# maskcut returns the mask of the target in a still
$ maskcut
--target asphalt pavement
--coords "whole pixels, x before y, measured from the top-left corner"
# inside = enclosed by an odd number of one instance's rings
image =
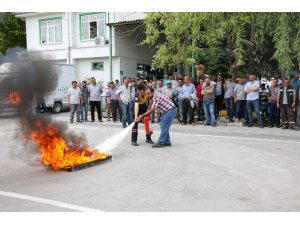
[[[21,131],[13,115],[0,118],[0,211],[88,211],[92,210],[105,211],[156,211],[193,211],[197,212],[206,211],[224,211],[228,212],[245,211],[300,211],[300,132],[275,128],[237,127],[231,126],[208,127],[197,124],[193,127],[189,125],[183,126],[174,121],[171,130],[172,147],[154,149],[145,142],[145,134],[143,126],[139,126],[139,135],[138,139],[139,147],[131,146],[130,134],[124,141],[113,153],[113,161],[105,164],[75,172],[68,172],[61,170],[52,170],[42,165],[39,160],[39,153],[31,150],[35,147],[30,143],[24,145],[21,136]],[[109,122],[104,119],[104,123],[74,123],[70,125],[69,129],[86,136],[90,145],[95,146],[122,130],[121,123],[116,123]],[[64,122],[68,121],[68,112],[52,115],[56,120]],[[153,140],[157,140],[160,132],[158,124],[154,124]]]

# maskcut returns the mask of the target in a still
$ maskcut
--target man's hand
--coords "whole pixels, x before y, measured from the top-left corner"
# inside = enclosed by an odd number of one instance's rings
[[[280,108],[280,106],[278,102],[277,104],[277,108]]]
[[[291,107],[294,108],[295,107],[295,103],[292,103]]]
[[[188,101],[192,100],[192,97],[187,98],[190,100]]]
[[[143,118],[143,116],[141,115],[137,118],[136,122],[138,122],[142,120]]]

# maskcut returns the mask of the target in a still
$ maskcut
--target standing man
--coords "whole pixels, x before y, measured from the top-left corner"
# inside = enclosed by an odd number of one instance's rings
[[[204,120],[204,116],[203,101],[203,93],[202,95],[203,84],[204,82],[202,78],[201,80],[200,78],[199,83],[196,88],[197,96],[198,100],[197,105],[197,111],[198,121],[202,121]]]
[[[240,122],[243,117],[248,123],[248,117],[246,107],[246,95],[244,91],[245,88],[244,79],[243,77],[239,77],[238,80],[238,84],[235,85],[234,90],[234,102],[236,105],[236,117]]]
[[[149,99],[152,100],[153,103],[150,109],[146,112],[138,117],[136,121],[137,122],[144,118],[145,117],[151,115],[154,111],[155,109],[162,113],[162,117],[160,125],[161,129],[161,133],[158,141],[156,144],[152,145],[152,148],[159,148],[167,146],[171,146],[171,142],[169,132],[170,127],[174,118],[176,114],[176,109],[174,104],[169,98],[164,95],[159,93],[155,93],[153,88],[150,88],[146,90],[146,95],[147,93]]]
[[[187,75],[184,77],[185,83],[182,87],[182,88],[180,95],[181,99],[182,97],[183,104],[182,102],[183,114],[183,122],[180,124],[185,125],[187,124],[187,114],[189,114],[189,123],[193,126],[195,125],[194,120],[194,111],[191,105],[191,101],[192,99],[191,95],[194,94],[195,94],[195,86],[190,81],[190,77]]]
[[[82,104],[83,104],[84,121],[87,122],[89,122],[88,118],[88,114],[89,98],[89,94],[87,84],[86,80],[82,81],[82,85],[81,89],[83,102]]]
[[[124,84],[117,89],[116,93],[119,99],[119,103],[122,113],[122,120],[123,128],[125,128],[127,127],[126,123],[128,123],[128,125],[132,122],[131,117],[130,107],[131,99],[130,93],[129,80],[127,79],[125,79]]]
[[[216,110],[216,119],[219,115],[219,113],[222,109],[223,102],[224,96],[224,83],[223,78],[221,74],[222,73],[218,73],[216,83],[215,96]]]
[[[281,108],[277,107],[277,99],[279,91],[279,89],[278,78],[275,78],[272,83],[274,84],[269,87],[268,98],[268,100],[270,104],[269,107],[269,122],[270,122],[269,126],[271,129],[274,125],[275,124],[277,128],[280,128],[280,109]]]
[[[183,103],[181,96],[180,98],[180,94],[182,90],[183,83],[183,79],[181,78],[179,78],[178,81],[178,85],[174,91],[174,93],[176,97],[175,96],[177,103],[178,101],[178,106],[180,117],[180,121],[183,121],[182,105],[182,101]]]
[[[118,89],[121,85],[118,79],[116,79],[115,82],[115,87]]]
[[[174,91],[172,87],[172,82],[170,81],[168,81],[167,84],[166,88],[165,88],[163,93],[168,97],[169,97],[169,99],[173,101],[174,93]]]
[[[130,96],[131,102],[135,102],[134,101],[135,98],[137,91],[138,93],[136,84],[135,80],[133,80],[131,81],[130,90]],[[134,104],[131,104],[130,108],[131,112],[131,120],[134,121]]]
[[[285,78],[282,87],[280,87],[279,92],[277,98],[277,107],[280,108],[282,117],[283,125],[282,129],[287,129],[289,128],[293,130],[295,129],[295,127],[294,113],[293,111],[296,105],[296,94],[295,89],[290,86],[290,80],[287,78]]]
[[[148,99],[148,95],[145,94],[146,88],[146,87],[143,83],[138,85],[138,92],[137,92],[133,102],[134,106],[134,121],[136,121],[132,130],[132,135],[131,142],[133,146],[139,146],[138,142],[137,144],[138,132],[138,116],[139,116],[147,112],[151,107],[150,103],[149,105],[150,100]],[[146,133],[146,143],[154,144],[155,143],[151,140],[151,136],[152,132],[147,133],[147,130]],[[145,127],[146,125],[146,119],[145,121]],[[149,123],[150,119],[150,117],[148,121]]]
[[[229,122],[235,122],[233,121],[234,111],[234,100],[233,95],[235,84],[233,81],[232,76],[230,75],[228,75],[225,84],[224,88],[225,92],[224,96],[226,105],[228,120],[229,118]]]
[[[102,119],[101,102],[101,97],[102,89],[100,85],[96,83],[96,80],[93,76],[91,79],[91,83],[88,87],[90,98],[91,116],[91,121],[89,122],[95,122],[95,108],[97,109],[97,113],[99,122],[103,122]]]
[[[291,80],[290,85],[291,87],[297,89],[295,88],[300,87],[299,75],[297,74],[296,73],[293,80]]]
[[[110,98],[110,106],[112,113],[113,122],[116,123],[117,121],[117,110],[119,110],[120,117],[122,117],[121,114],[120,106],[119,105],[119,101],[118,97],[116,93],[115,83],[113,81],[111,82],[110,83],[110,88],[107,93],[107,97],[105,98]]]
[[[79,113],[79,116],[82,123],[84,121],[83,108],[83,103],[84,102],[80,101],[78,113]],[[78,82],[77,85],[77,86],[81,91],[82,86],[81,82]]]
[[[259,107],[259,93],[260,83],[257,79],[256,81],[256,76],[252,74],[250,74],[249,77],[249,82],[246,83],[245,88],[244,90],[247,95],[246,100],[247,109],[248,113],[249,122],[248,127],[252,127],[253,125],[253,111],[255,111],[258,122],[260,128],[263,128],[263,123],[260,112]]]
[[[172,84],[172,88],[175,90],[177,88],[178,84],[178,75],[177,72],[174,76],[174,78],[175,79],[171,80]]]
[[[215,84],[212,83],[209,76],[205,78],[205,85],[203,85],[202,96],[203,94],[203,105],[205,113],[206,121],[206,126],[213,125],[211,126],[216,127],[215,110],[215,88]]]
[[[72,87],[70,88],[69,89],[67,93],[67,101],[69,106],[70,104],[70,123],[73,123],[74,117],[75,112],[76,112],[76,116],[77,122],[81,122],[79,115],[79,105],[81,101],[82,103],[82,95],[81,91],[79,87],[77,87],[77,83],[76,81],[72,81]]]
[[[109,95],[108,97],[108,93],[110,89],[110,82],[108,82],[107,85],[107,90],[104,92],[106,92],[105,97],[105,102],[106,116],[108,121],[110,121],[111,107],[111,103],[110,105],[111,99]]]

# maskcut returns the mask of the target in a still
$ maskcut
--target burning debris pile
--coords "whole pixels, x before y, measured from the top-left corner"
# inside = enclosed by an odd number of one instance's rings
[[[67,124],[63,124],[52,120],[49,116],[43,116],[36,114],[34,108],[35,100],[37,96],[45,96],[50,92],[56,88],[57,74],[52,68],[50,63],[40,63],[26,62],[16,62],[10,71],[9,69],[4,78],[0,79],[1,98],[6,97],[10,103],[16,107],[18,112],[18,116],[22,129],[25,142],[32,141],[34,142],[41,154],[41,160],[44,164],[56,169],[66,169],[77,170],[82,168],[81,164],[87,167],[111,159],[111,153],[103,153],[96,149],[89,147],[85,138],[83,135],[77,135],[71,132],[67,131]]]

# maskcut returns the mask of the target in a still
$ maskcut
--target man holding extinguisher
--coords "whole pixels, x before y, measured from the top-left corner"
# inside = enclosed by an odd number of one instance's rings
[[[137,118],[141,115],[145,113],[151,105],[149,102],[148,96],[145,93],[146,87],[144,83],[142,83],[138,85],[138,92],[136,93],[133,101],[134,105],[134,114],[135,122],[134,126],[132,130],[132,135],[131,139],[133,147],[134,146],[140,146],[137,142],[138,132],[138,123]],[[151,129],[151,120],[150,116],[144,118],[144,122],[146,134],[146,143],[154,144],[154,143],[151,139],[151,134],[153,133]]]

